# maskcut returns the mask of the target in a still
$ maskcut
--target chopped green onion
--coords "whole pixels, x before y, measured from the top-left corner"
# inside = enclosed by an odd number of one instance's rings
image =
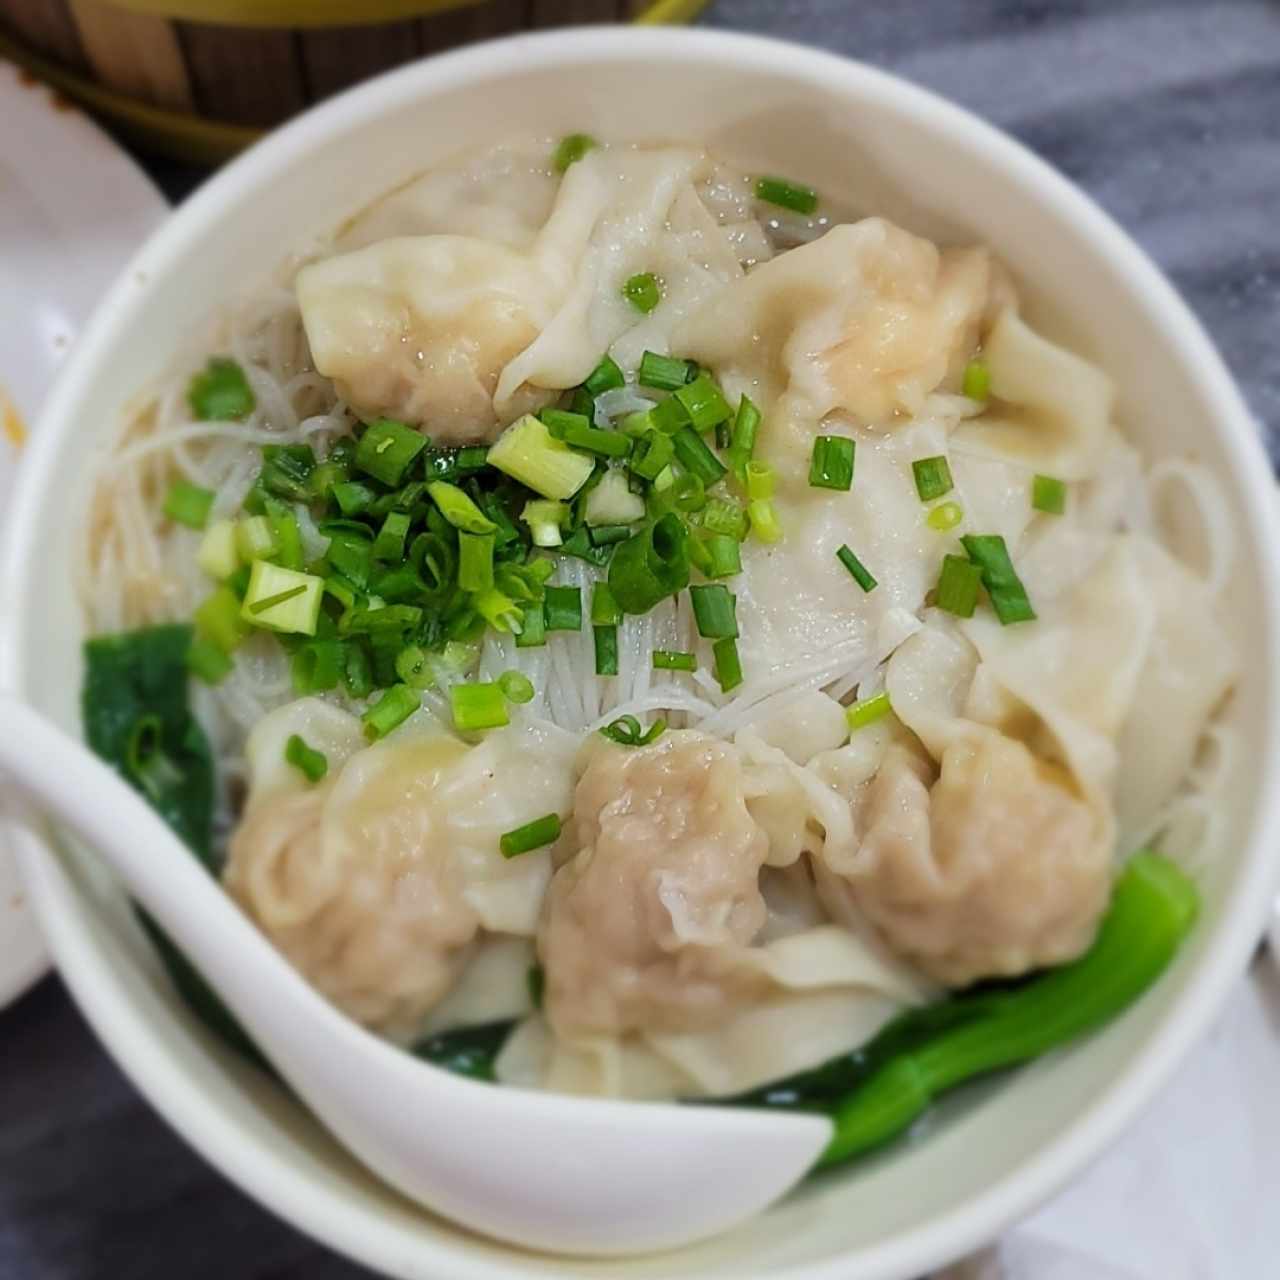
[[[746,487],[749,499],[753,501],[768,501],[773,497],[775,488],[775,473],[769,464],[753,460],[746,463],[744,470]]]
[[[945,532],[957,527],[963,519],[963,509],[953,501],[947,501],[939,504],[929,511],[925,521],[932,529]]]
[[[740,400],[733,426],[729,451],[736,466],[744,466],[752,458],[761,417],[760,411],[748,397],[743,395]]]
[[[256,404],[256,399],[243,369],[235,360],[224,357],[213,357],[208,361],[204,370],[193,377],[188,385],[187,399],[196,419],[208,421],[223,421],[242,420],[252,412]]]
[[[645,504],[643,497],[632,492],[625,471],[614,469],[606,472],[595,486],[587,493],[583,511],[583,518],[588,526],[627,526],[644,518]]]
[[[689,584],[688,530],[678,516],[668,513],[618,546],[609,567],[608,583],[619,606],[628,614],[645,614],[662,599],[674,594]]]
[[[635,443],[628,465],[630,471],[643,479],[654,480],[671,461],[674,457],[674,448],[670,436],[650,428]]]
[[[552,813],[505,833],[499,839],[500,850],[504,858],[512,858],[546,846],[555,842],[561,833],[561,822],[558,814]]]
[[[687,471],[697,476],[708,489],[722,478],[727,469],[707,446],[692,427],[682,427],[672,438],[676,458]]]
[[[453,482],[480,471],[487,465],[488,448],[481,444],[459,448],[428,448],[423,455],[423,471],[427,481],[439,480]]]
[[[374,490],[362,482],[346,481],[334,485],[331,492],[343,516],[350,517],[359,516],[369,509],[378,496]]]
[[[553,167],[562,174],[573,164],[580,160],[591,150],[599,146],[598,141],[586,133],[574,133],[561,138],[554,150],[552,158]]]
[[[357,522],[328,521],[320,525],[320,532],[330,538],[325,553],[325,558],[331,567],[362,591],[369,587],[372,568],[372,544],[368,527]]]
[[[241,617],[256,626],[281,632],[314,635],[319,614],[324,582],[320,577],[296,571],[256,559],[252,566],[250,581],[241,610]]]
[[[646,350],[642,356],[637,375],[637,379],[640,385],[662,390],[675,391],[690,381],[691,366],[689,361],[675,357],[662,355]]]
[[[969,559],[981,569],[983,582],[1000,624],[1005,625],[1036,619],[1036,615],[1022,583],[1012,565],[1004,538],[999,535],[966,535],[961,540]]]
[[[403,423],[389,419],[379,419],[369,424],[359,441],[354,458],[354,464],[358,469],[393,488],[400,484],[406,471],[428,443],[423,435]]]
[[[236,548],[241,559],[247,562],[253,560],[269,558],[277,552],[278,547],[270,520],[265,515],[255,515],[241,518],[237,523],[235,536]]]
[[[546,628],[544,604],[537,602],[524,610],[522,629],[516,637],[516,647],[521,648],[540,647],[546,643]]]
[[[615,625],[593,625],[593,637],[595,660],[595,673],[599,676],[616,676],[619,672],[619,658],[617,628]]]
[[[608,563],[613,552],[612,545],[598,544],[592,540],[590,531],[585,524],[578,527],[565,541],[560,549],[560,554],[572,556],[583,560],[597,567],[602,567]]]
[[[713,646],[714,674],[723,692],[728,692],[740,685],[743,681],[743,674],[736,639],[729,636],[716,641]]]
[[[211,640],[198,635],[192,638],[185,657],[186,666],[192,673],[209,685],[217,685],[233,670],[233,661],[224,650]]]
[[[599,580],[594,584],[591,605],[591,621],[594,626],[610,626],[619,624],[622,620],[622,612],[607,582]]]
[[[479,535],[495,533],[497,526],[461,488],[447,482],[435,481],[427,485],[427,491],[448,524],[466,533]]]
[[[646,434],[653,426],[651,411],[635,411],[624,416],[618,425],[621,431],[634,439],[638,439]]]
[[[755,186],[755,195],[758,200],[810,217],[816,210],[818,205],[818,195],[812,188],[795,184],[779,177],[763,176],[757,179]]]
[[[703,571],[708,578],[716,579],[734,576],[741,572],[740,542],[727,535],[717,534],[707,538],[703,544],[708,556],[708,567]]]
[[[689,416],[682,402],[673,395],[655,405],[649,412],[650,420],[654,428],[667,435],[673,435],[682,428],[690,425]]]
[[[1058,478],[1037,474],[1033,477],[1032,505],[1035,510],[1059,516],[1065,512],[1067,493],[1066,483]]]
[[[405,544],[410,525],[410,518],[406,513],[392,511],[387,515],[373,543],[372,552],[374,558],[386,562],[398,562],[404,560]]]
[[[705,432],[728,420],[734,412],[718,386],[708,373],[702,372],[692,381],[676,389],[673,394],[684,408],[694,429],[699,432]]]
[[[535,546],[546,548],[559,547],[563,541],[562,531],[570,516],[570,509],[561,502],[543,499],[529,500],[523,508],[520,519],[529,527],[532,541]]]
[[[547,631],[580,631],[582,626],[581,588],[569,586],[548,586],[545,591],[545,619]]]
[[[563,413],[559,411],[545,411],[543,416],[552,437],[570,446],[602,457],[619,458],[628,456],[632,450],[633,440],[622,432],[593,427],[581,420],[579,415]]]
[[[847,437],[820,435],[814,438],[808,482],[811,487],[818,487],[841,491],[849,490],[853,480],[855,465],[855,441]]]
[[[482,592],[494,586],[494,555],[495,539],[493,533],[482,534],[459,533],[458,585],[463,591]]]
[[[588,527],[589,540],[596,547],[606,547],[626,540],[633,534],[632,525],[601,525]]]
[[[294,734],[288,738],[284,754],[285,761],[303,773],[309,782],[316,783],[324,777],[328,769],[328,758],[321,752],[310,747],[300,735]]]
[[[521,672],[514,670],[508,670],[498,677],[497,683],[503,695],[509,702],[521,705],[526,704],[532,700],[535,694],[535,688],[531,681]]]
[[[888,691],[883,691],[873,696],[855,703],[846,709],[846,720],[851,733],[878,721],[893,710]]]
[[[291,444],[287,445],[267,445],[262,448],[263,466],[258,480],[265,491],[277,497],[292,501],[309,501],[313,495],[311,478],[316,466],[315,454],[308,444]]]
[[[544,498],[565,500],[577,493],[592,474],[596,463],[592,457],[576,452],[551,436],[545,423],[532,414],[527,414],[507,429],[489,449],[488,464],[511,476]]]
[[[698,663],[695,653],[683,651],[656,650],[652,651],[652,665],[654,670],[666,670],[686,672],[693,672],[697,670]]]
[[[343,676],[346,687],[352,698],[362,698],[368,696],[373,687],[371,666],[368,652],[360,642],[352,642],[347,644],[345,652]]]
[[[959,617],[968,618],[974,613],[982,580],[982,570],[978,565],[962,557],[947,554],[944,558],[936,590],[935,600],[938,607]]]
[[[950,492],[954,486],[948,462],[945,456],[938,455],[912,461],[912,470],[916,489],[921,502],[929,502]]]
[[[624,284],[621,291],[623,296],[635,309],[643,314],[651,313],[660,303],[662,294],[659,279],[652,273],[643,273],[631,276]]]
[[[706,488],[700,476],[684,472],[676,476],[670,492],[671,501],[676,510],[686,513],[690,513],[702,510],[707,504]]]
[[[542,1009],[545,989],[545,971],[541,965],[534,964],[529,966],[526,975],[526,984],[532,1008],[536,1011]]]
[[[241,601],[229,587],[223,585],[213,592],[194,612],[193,621],[197,635],[209,640],[221,650],[228,653],[238,646],[248,634],[249,629],[241,615]]]
[[[689,590],[697,629],[700,636],[711,639],[735,638],[739,635],[736,617],[736,598],[724,585],[693,585]]]
[[[837,552],[837,557],[841,563],[848,571],[864,592],[870,592],[878,585],[876,580],[847,545],[842,545]]]
[[[625,386],[625,377],[621,369],[611,356],[605,354],[583,383],[583,388],[589,396],[593,398],[608,390],[619,388]]]
[[[212,491],[178,480],[171,488],[164,503],[163,511],[170,519],[196,530],[204,530],[216,496]]]
[[[519,635],[523,628],[525,611],[520,608],[512,598],[495,586],[483,589],[471,595],[470,602],[475,611],[496,631]]]
[[[383,738],[410,717],[420,707],[420,694],[404,684],[393,684],[378,701],[369,707],[362,716],[365,737],[372,741]]]
[[[623,715],[600,729],[601,734],[618,745],[636,747],[649,745],[666,731],[667,724],[664,718],[656,718],[647,731],[642,729],[638,720],[633,715]]]
[[[963,372],[962,391],[965,396],[976,401],[983,402],[988,401],[990,394],[990,373],[988,365],[980,359],[974,359],[967,363]]]
[[[748,508],[751,530],[760,541],[769,544],[778,542],[782,536],[782,528],[772,501],[749,501]]]
[[[420,573],[428,597],[439,598],[445,596],[452,587],[456,571],[457,555],[450,540],[438,533],[426,533],[416,536],[410,546],[409,553],[410,564]]]
[[[341,678],[344,658],[343,643],[337,640],[315,640],[298,648],[291,657],[291,674],[294,690],[303,696],[336,688]]]
[[[457,683],[450,688],[450,700],[455,726],[461,732],[475,732],[504,726],[509,723],[506,699],[497,683]]]
[[[553,438],[564,440],[566,429],[571,428],[584,430],[591,427],[593,419],[592,415],[553,408],[547,408],[540,411],[538,416],[546,425]]]
[[[422,690],[435,687],[436,681],[427,652],[417,645],[410,645],[399,651],[395,659],[395,669],[399,680],[413,689]]]
[[[305,556],[300,530],[296,517],[287,505],[275,498],[266,498],[266,517],[269,522],[277,550],[271,558],[285,568],[300,570],[304,567]]]
[[[214,521],[206,529],[197,553],[197,564],[210,577],[220,580],[230,577],[239,566],[240,560],[236,545],[236,523],[227,519]]]
[[[747,513],[739,503],[729,498],[712,497],[702,514],[702,527],[712,534],[729,536],[738,542],[743,541],[747,535],[749,525]]]

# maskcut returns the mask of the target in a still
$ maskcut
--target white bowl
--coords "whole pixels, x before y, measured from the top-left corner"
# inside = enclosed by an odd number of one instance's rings
[[[1228,714],[1244,745],[1224,806],[1225,853],[1208,880],[1202,921],[1172,971],[1142,1003],[1100,1035],[950,1105],[927,1139],[811,1184],[737,1233],[684,1252],[600,1265],[533,1256],[473,1237],[412,1207],[372,1181],[282,1092],[211,1039],[175,998],[116,886],[83,850],[49,851],[27,838],[22,854],[38,910],[61,972],[98,1034],[156,1108],[209,1160],[279,1215],[336,1249],[396,1277],[471,1280],[557,1275],[895,1280],[917,1275],[993,1237],[1081,1170],[1165,1081],[1237,979],[1261,929],[1280,843],[1277,776],[1280,653],[1271,472],[1243,403],[1207,338],[1151,262],[1079,191],[1004,135],[948,103],[883,73],[825,54],[764,40],[704,32],[591,29],[511,39],[424,62],[374,81],[304,116],[213,178],[152,238],[100,308],[40,422],[6,543],[0,589],[0,678],[67,726],[76,726],[82,628],[68,566],[94,452],[132,395],[165,367],[181,341],[296,246],[327,230],[376,195],[451,152],[522,131],[552,136],[583,128],[608,137],[700,139],[749,168],[783,172],[934,236],[991,243],[1016,274],[1038,319],[1106,367],[1118,383],[1121,418],[1147,454],[1192,453],[1206,462],[1226,489],[1242,553],[1227,604],[1243,657],[1242,684]]]

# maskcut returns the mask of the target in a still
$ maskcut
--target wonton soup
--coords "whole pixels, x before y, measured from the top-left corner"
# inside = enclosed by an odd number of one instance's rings
[[[454,1069],[510,1085],[642,1099],[734,1098],[856,1116],[839,1156],[880,1144],[959,1078],[1031,1057],[1110,1018],[1156,977],[1194,916],[1196,860],[1208,849],[1224,740],[1212,717],[1234,683],[1234,652],[1213,607],[1230,557],[1214,485],[1188,460],[1144,461],[1117,430],[1107,374],[1029,325],[995,246],[940,247],[882,219],[841,213],[796,181],[737,172],[697,146],[612,146],[580,136],[471,154],[378,198],[322,245],[297,246],[276,279],[212,325],[188,360],[144,396],[101,473],[88,522],[83,593],[92,625],[84,708],[89,741],[159,808],[250,917],[316,989],[367,1029]],[[1201,508],[1207,563],[1194,570],[1161,545],[1151,507],[1170,484]],[[927,1085],[894,1122],[858,1128],[856,1101],[908,1060]]]

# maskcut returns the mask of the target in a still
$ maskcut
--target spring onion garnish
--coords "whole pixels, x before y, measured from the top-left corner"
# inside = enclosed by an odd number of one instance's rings
[[[304,696],[336,688],[342,676],[344,660],[344,643],[337,640],[315,640],[298,648],[291,657],[291,676],[295,691]]]
[[[447,482],[436,481],[427,485],[427,491],[441,513],[449,524],[462,531],[472,534],[492,534],[498,528],[463,490]]]
[[[361,644],[353,643],[345,649],[343,677],[347,690],[353,698],[367,697],[373,689],[373,678],[370,660],[366,649]]]
[[[241,618],[255,626],[281,632],[315,635],[324,584],[323,578],[275,565],[263,560],[254,560],[241,612]]]
[[[390,563],[403,561],[405,552],[405,544],[411,522],[408,513],[393,511],[388,513],[374,540],[372,551],[374,559]]]
[[[682,402],[673,395],[655,405],[649,412],[649,419],[655,429],[667,435],[673,435],[683,428],[690,425],[690,419]]]
[[[561,138],[554,150],[552,158],[553,167],[562,174],[573,164],[580,160],[591,150],[600,144],[590,135],[583,133],[574,133]]]
[[[661,600],[683,589],[689,583],[690,565],[687,543],[688,533],[684,521],[669,512],[650,526],[645,527],[617,547],[609,566],[608,584],[620,608],[629,614],[644,614]]]
[[[619,657],[617,627],[613,625],[596,625],[592,627],[595,663],[595,673],[599,676],[615,676],[619,674]]]
[[[428,448],[423,455],[423,470],[427,480],[442,480],[454,482],[480,471],[487,465],[487,447],[480,445],[458,448]]]
[[[266,517],[269,522],[276,549],[273,559],[285,568],[300,570],[304,567],[305,558],[300,529],[295,515],[288,506],[274,498],[266,498],[265,503]]]
[[[939,504],[930,510],[926,518],[926,522],[931,529],[944,532],[957,527],[963,519],[963,510],[958,504],[952,501],[947,501]]]
[[[289,737],[283,754],[287,763],[301,771],[308,781],[314,783],[320,781],[328,771],[328,758],[321,752],[310,747],[300,735],[294,734]]]
[[[855,441],[846,437],[819,435],[814,439],[808,483],[812,487],[818,487],[841,491],[849,490],[853,480],[855,464]]]
[[[619,624],[622,620],[622,612],[607,582],[597,581],[593,589],[590,613],[592,624],[598,626],[611,626]]]
[[[846,721],[851,732],[861,729],[881,719],[892,711],[890,696],[886,690],[875,695],[857,702],[846,708]]]
[[[656,308],[661,300],[661,286],[657,277],[651,273],[644,273],[631,276],[624,284],[621,291],[623,296],[635,309],[643,314],[648,314]]]
[[[206,528],[196,557],[199,568],[212,578],[221,580],[231,576],[239,566],[240,560],[236,545],[236,523],[230,520],[223,519],[214,522]]]
[[[526,973],[526,984],[532,1008],[536,1011],[541,1009],[543,1005],[546,981],[544,968],[540,965],[534,964],[529,966]]]
[[[705,432],[729,420],[733,414],[733,410],[714,380],[706,372],[702,372],[692,381],[674,391],[674,397],[684,407],[694,431]]]
[[[1038,474],[1033,477],[1032,506],[1035,510],[1050,514],[1060,515],[1065,512],[1067,493],[1066,483],[1058,478]]]
[[[735,638],[739,635],[736,617],[736,598],[724,585],[715,584],[694,586],[689,589],[697,629],[700,636],[710,639]]]
[[[961,540],[969,559],[981,569],[983,582],[1000,624],[1005,625],[1036,619],[1036,615],[1023,586],[1014,569],[1003,537],[999,535],[966,535]]]
[[[333,497],[343,515],[347,517],[359,516],[368,510],[377,499],[377,494],[371,487],[363,483],[354,481],[344,481],[333,485],[331,491]]]
[[[749,501],[748,508],[751,530],[758,540],[767,544],[777,543],[782,537],[782,529],[772,500]]]
[[[580,449],[602,457],[621,458],[628,456],[632,450],[633,440],[622,432],[601,429],[591,426],[588,420],[580,415],[556,410],[544,410],[541,415],[552,437],[574,448]]]
[[[762,176],[757,179],[755,186],[756,199],[809,217],[816,211],[818,204],[818,195],[812,188],[795,184],[778,177]]]
[[[864,592],[871,592],[877,585],[877,581],[847,545],[842,545],[837,552],[837,557],[840,562],[847,570]]]
[[[229,653],[240,644],[250,631],[241,614],[242,602],[229,587],[223,586],[214,591],[194,612],[193,621],[197,635],[204,637],[224,652]]]
[[[224,357],[214,357],[208,361],[204,370],[193,377],[188,385],[187,399],[196,419],[208,421],[225,421],[240,420],[248,416],[255,408],[256,400],[243,369],[235,360]]]
[[[740,400],[737,412],[734,420],[729,448],[731,460],[736,467],[744,466],[752,458],[761,418],[760,410],[745,394]]]
[[[675,476],[670,489],[670,503],[676,510],[688,514],[702,510],[707,504],[706,486],[700,476],[687,472],[682,472]]]
[[[671,461],[674,456],[674,448],[670,436],[650,428],[636,441],[628,465],[632,473],[650,481],[654,480]]]
[[[773,497],[775,486],[775,473],[769,464],[754,460],[746,463],[744,470],[744,479],[749,499],[753,501],[768,501]]]
[[[505,430],[488,451],[488,464],[509,475],[543,497],[558,500],[565,500],[575,495],[592,474],[595,465],[594,458],[575,451],[551,436],[545,423],[532,414],[527,414]]]
[[[728,470],[707,446],[692,427],[682,427],[672,438],[676,458],[689,473],[698,477],[707,488],[717,483]]]
[[[666,731],[667,724],[664,718],[656,718],[647,731],[643,730],[638,720],[633,715],[623,715],[600,729],[601,734],[618,745],[635,747],[648,746]]]
[[[519,635],[524,626],[524,610],[509,596],[495,587],[490,587],[470,595],[470,605],[476,612],[494,631]]]
[[[535,688],[531,681],[521,672],[514,670],[508,670],[498,677],[497,683],[503,695],[509,702],[520,705],[526,704],[532,700],[535,694]]]
[[[508,725],[509,719],[506,700],[500,687],[495,683],[457,683],[450,687],[450,700],[455,727],[461,732],[475,732]]]
[[[706,538],[702,545],[707,555],[707,567],[702,570],[708,578],[717,579],[731,577],[741,572],[740,543],[727,535],[717,534]]]
[[[546,625],[544,604],[537,603],[525,608],[521,631],[516,636],[516,647],[521,648],[542,647],[546,642]]]
[[[982,579],[982,570],[977,564],[956,555],[948,555],[944,558],[936,590],[936,603],[938,607],[957,616],[967,618],[974,614]]]
[[[938,455],[913,461],[912,468],[915,485],[919,497],[922,502],[929,502],[950,492],[954,486],[948,462],[944,456]]]
[[[713,646],[714,674],[723,692],[728,692],[740,685],[743,681],[743,674],[736,639],[727,637],[715,642]]]
[[[278,549],[271,523],[265,515],[245,516],[237,522],[235,534],[236,549],[241,559],[247,562],[257,559],[265,559],[273,556]]]
[[[504,858],[511,858],[546,846],[558,839],[561,831],[561,822],[558,814],[552,813],[502,835],[500,839],[500,850]]]
[[[608,390],[619,388],[625,386],[625,377],[620,367],[607,353],[601,359],[597,366],[588,376],[582,386],[587,395],[593,398]]]
[[[192,638],[185,659],[188,670],[207,684],[215,685],[221,682],[233,669],[233,662],[226,652],[211,640],[198,635]]]
[[[483,592],[494,586],[494,534],[476,534],[460,533],[458,537],[459,549],[458,574],[458,584],[464,591]]]
[[[362,717],[365,737],[372,741],[383,738],[411,716],[420,707],[420,694],[404,684],[394,684],[384,692],[381,698],[366,710]]]
[[[425,437],[405,424],[389,419],[379,419],[369,424],[356,447],[354,463],[358,469],[392,488],[399,485],[410,465],[426,447],[427,442]]]
[[[990,371],[986,363],[978,358],[968,362],[964,369],[962,381],[962,391],[965,396],[978,402],[986,402],[990,395]]]
[[[582,626],[581,588],[571,586],[550,586],[545,589],[545,619],[547,631],[580,631]]]
[[[564,503],[543,499],[535,499],[526,503],[521,513],[521,519],[529,528],[533,544],[537,547],[550,548],[561,546],[563,540],[562,530],[570,518],[570,509]]]
[[[732,499],[715,497],[711,499],[702,513],[702,525],[710,534],[728,536],[739,542],[744,540],[748,531],[748,515],[741,505]]]
[[[216,496],[213,492],[182,481],[174,483],[167,496],[163,508],[164,512],[170,519],[196,530],[204,530]]]
[[[646,350],[642,356],[637,375],[637,379],[640,385],[667,391],[674,391],[682,387],[696,376],[696,366],[683,359],[662,355]]]
[[[305,444],[267,445],[262,448],[263,465],[257,481],[262,489],[276,497],[292,501],[305,501],[313,497],[312,478],[316,465],[315,456],[310,446]]]
[[[696,654],[685,651],[656,650],[652,651],[652,667],[656,670],[665,670],[687,672],[693,672],[697,670],[698,664]]]

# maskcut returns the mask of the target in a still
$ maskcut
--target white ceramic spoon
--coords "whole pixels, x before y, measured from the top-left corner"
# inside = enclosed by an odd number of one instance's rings
[[[674,1247],[721,1232],[758,1212],[790,1189],[807,1172],[831,1135],[826,1118],[734,1109],[586,1100],[476,1083],[427,1064],[365,1032],[314,992],[216,885],[150,807],[86,748],[14,698],[0,694],[0,768],[44,810],[107,859],[136,899],[155,917],[211,984],[299,1097],[348,1149],[381,1178],[416,1201],[477,1231],[532,1248],[587,1254],[618,1254]]]

